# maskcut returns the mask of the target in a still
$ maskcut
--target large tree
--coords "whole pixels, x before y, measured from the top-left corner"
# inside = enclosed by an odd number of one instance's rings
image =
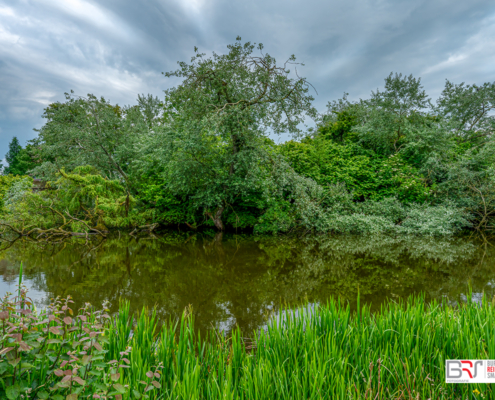
[[[420,78],[416,79],[412,75],[406,76],[391,73],[385,80],[385,87],[383,91],[377,90],[371,94],[371,98],[361,102],[361,125],[358,130],[364,143],[373,148],[378,152],[387,155],[399,152],[402,147],[418,129],[423,129],[426,115],[425,111],[430,107],[430,101],[421,84]]]
[[[221,55],[214,53],[209,57],[196,51],[190,63],[180,62],[178,70],[164,74],[168,77],[183,78],[182,83],[176,87],[166,91],[165,112],[169,128],[160,139],[166,185],[172,193],[186,196],[212,220],[217,229],[223,230],[222,214],[237,198],[255,190],[262,191],[268,175],[273,168],[269,167],[274,158],[270,156],[269,133],[278,134],[283,132],[298,134],[306,118],[316,116],[312,103],[313,98],[309,93],[310,86],[306,80],[298,75],[296,59],[293,55],[284,64],[277,64],[274,58],[263,52],[263,46],[259,44],[255,55],[256,45],[249,42],[242,44],[239,36],[236,42],[228,47],[228,53]]]
[[[131,107],[121,107],[111,103],[103,97],[99,98],[90,94],[86,97],[76,96],[72,94],[66,94],[66,101],[62,103],[54,103],[45,109],[44,117],[48,121],[39,131],[39,136],[37,140],[38,156],[44,163],[34,171],[39,175],[43,175],[47,179],[54,179],[57,171],[63,168],[67,171],[71,171],[78,166],[89,165],[93,166],[105,177],[122,181],[129,191],[133,186],[131,165],[135,159],[139,145],[154,128],[158,124],[155,120],[159,113],[157,109],[162,105],[157,99],[150,96],[138,96],[138,105]]]

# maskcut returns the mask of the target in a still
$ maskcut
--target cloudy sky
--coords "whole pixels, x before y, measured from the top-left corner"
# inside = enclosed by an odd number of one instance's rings
[[[63,100],[65,92],[72,90],[81,95],[89,93],[101,95],[121,105],[134,103],[138,93],[152,93],[161,97],[163,90],[177,83],[164,78],[161,72],[175,70],[177,60],[189,60],[196,45],[203,52],[224,52],[227,44],[234,42],[238,34],[244,40],[264,44],[266,51],[281,61],[293,54],[306,65],[303,73],[317,89],[316,107],[323,112],[327,101],[341,97],[346,90],[352,99],[369,96],[370,91],[383,86],[383,79],[392,71],[421,77],[427,92],[435,99],[441,91],[446,79],[456,82],[481,83],[495,80],[495,0],[284,0],[52,0],[0,0],[0,160],[6,152],[11,138],[16,135],[23,145],[37,134],[32,130],[43,125],[42,111],[49,103]]]

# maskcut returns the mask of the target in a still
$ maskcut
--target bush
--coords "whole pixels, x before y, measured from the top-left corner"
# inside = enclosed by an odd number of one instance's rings
[[[59,178],[54,182],[48,182],[44,191],[33,193],[31,190],[32,182],[31,178],[24,178],[14,181],[5,195],[4,219],[7,226],[12,230],[21,235],[68,235],[74,232],[94,232],[101,233],[110,228],[130,228],[146,224],[153,216],[153,210],[139,210],[136,206],[136,201],[119,181],[106,179],[97,172],[92,166],[76,167],[72,173],[67,173],[62,169],[59,173]]]
[[[6,201],[8,203],[14,203],[20,194],[27,190],[31,190],[33,181],[32,178],[28,177],[8,175],[0,175],[0,215],[5,212]]]
[[[127,347],[117,354],[115,360],[109,357],[110,338],[104,334],[111,329],[113,319],[105,313],[105,303],[102,310],[96,310],[88,303],[77,312],[72,311],[70,297],[64,300],[57,298],[44,310],[38,313],[24,290],[19,289],[19,296],[13,298],[7,294],[2,300],[0,306],[0,327],[5,334],[0,341],[0,393],[4,399],[15,400],[24,398],[35,399],[75,400],[79,397],[121,400],[123,395],[129,395],[129,385],[124,385],[124,371],[129,368],[131,347]],[[149,379],[145,387],[133,388],[133,392],[141,397],[147,390],[156,388],[151,383],[158,384],[154,379]]]
[[[451,205],[440,205],[436,206],[420,205],[409,205],[407,215],[400,226],[399,231],[402,232],[423,235],[437,236],[446,235],[451,235],[459,232],[465,228],[471,227],[471,223],[469,222],[466,214],[461,210]]]

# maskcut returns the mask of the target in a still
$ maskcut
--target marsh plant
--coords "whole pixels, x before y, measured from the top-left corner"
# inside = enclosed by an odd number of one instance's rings
[[[38,313],[22,288],[16,299],[4,298],[2,302],[0,358],[1,398],[72,400],[86,398],[113,399],[336,399],[487,399],[493,396],[491,386],[484,384],[471,385],[445,384],[445,359],[493,359],[495,355],[493,328],[495,324],[495,306],[486,296],[474,303],[470,294],[463,304],[426,303],[423,297],[410,298],[407,303],[389,303],[373,314],[368,306],[358,305],[356,313],[338,300],[329,300],[327,304],[296,310],[286,309],[271,317],[264,329],[252,333],[248,340],[235,328],[229,336],[213,330],[205,338],[195,333],[193,309],[187,308],[179,322],[160,324],[154,312],[143,311],[137,316],[129,314],[129,303],[122,302],[118,314],[110,316],[87,305],[74,314],[71,308],[71,299],[55,299],[45,311]]]
[[[25,289],[19,286],[18,294],[14,297],[9,293],[1,300],[0,323],[1,338],[0,343],[0,396],[9,400],[30,399],[74,400],[80,398],[111,399],[118,400],[130,392],[129,384],[125,384],[123,371],[129,369],[131,348],[128,343],[116,354],[114,359],[109,359],[109,344],[112,337],[104,334],[112,322],[112,318],[106,313],[106,303],[101,310],[97,310],[88,303],[75,312],[71,307],[72,301],[70,296],[64,299],[55,298],[44,311],[38,312],[34,306]],[[147,392],[160,385],[155,379],[160,377],[159,366],[152,371],[146,371],[147,380],[132,390],[134,398],[148,398]]]

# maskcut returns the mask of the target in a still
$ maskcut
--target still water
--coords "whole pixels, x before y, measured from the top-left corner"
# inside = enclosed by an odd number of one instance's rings
[[[427,300],[444,298],[452,302],[464,301],[470,286],[477,297],[484,291],[491,299],[495,293],[495,243],[466,238],[449,239],[367,236],[258,237],[237,235],[167,234],[153,238],[124,238],[94,239],[90,244],[80,237],[58,243],[37,243],[21,239],[12,243],[2,242],[0,248],[0,296],[15,291],[21,262],[24,270],[24,281],[32,297],[41,308],[53,297],[71,295],[79,307],[86,301],[98,306],[105,300],[110,300],[112,311],[117,311],[119,299],[129,299],[133,311],[156,306],[159,317],[164,320],[179,318],[185,307],[192,306],[196,327],[203,331],[212,327],[227,331],[237,325],[246,333],[263,326],[268,316],[287,304],[296,305],[303,302],[318,303],[337,296],[354,306],[359,292],[362,300],[376,310],[384,301],[404,299],[412,294],[423,292]]]

